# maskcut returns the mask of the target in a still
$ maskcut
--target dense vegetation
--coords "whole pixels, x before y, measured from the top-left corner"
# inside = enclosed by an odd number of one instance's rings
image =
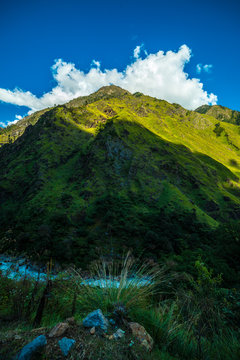
[[[194,273],[194,264],[199,255],[218,273],[223,273],[223,279],[226,283],[236,284],[239,279],[239,220],[240,216],[239,159],[240,143],[238,126],[224,122],[220,122],[214,117],[187,110],[176,104],[172,104],[137,93],[133,95],[117,87],[112,86],[101,89],[88,97],[76,99],[65,105],[43,111],[35,125],[28,126],[23,135],[0,148],[0,251],[24,252],[36,259],[47,261],[50,257],[61,263],[74,263],[82,267],[98,256],[99,251],[109,254],[116,253],[123,248],[130,248],[138,255],[144,253],[147,258],[164,261],[174,260],[178,269]],[[5,131],[7,137],[12,132],[11,127]]]
[[[24,277],[17,280],[0,277],[0,289],[1,293],[0,304],[0,358],[6,360],[10,359],[26,344],[39,334],[47,334],[52,326],[70,316],[74,316],[77,324],[68,331],[67,335],[76,340],[76,345],[68,358],[77,360],[114,360],[187,360],[238,360],[240,355],[239,335],[240,307],[239,303],[240,297],[236,290],[230,290],[222,287],[222,280],[220,275],[216,276],[199,260],[195,262],[196,275],[192,277],[182,273],[176,273],[172,265],[163,268],[155,264],[142,262],[140,266],[129,256],[122,261],[114,259],[103,260],[92,265],[89,276],[100,278],[105,287],[93,287],[85,284],[80,272],[75,269],[71,269],[57,278],[52,278],[51,272],[46,282],[33,281]],[[88,330],[84,330],[82,326],[82,319],[90,312],[100,307],[105,315],[114,320],[116,325],[125,330],[125,337],[120,340],[109,340],[102,336],[92,337]],[[148,353],[128,331],[127,324],[130,320],[142,324],[154,340],[154,347],[152,352]],[[48,339],[48,345],[37,359],[63,359],[56,346],[57,340]],[[141,281],[147,277],[151,282],[141,287]],[[117,277],[120,284],[119,288],[114,286],[114,281]],[[134,273],[135,281],[128,283]],[[110,334],[114,329],[109,329]],[[133,346],[129,347],[130,342]]]
[[[240,146],[238,114],[222,107],[203,107],[194,112],[173,104],[137,93],[133,94],[111,85],[87,97],[75,99],[67,104],[38,112],[0,131],[0,193],[0,253],[22,254],[32,262],[47,263],[51,258],[56,270],[74,264],[74,268],[56,278],[50,274],[45,282],[26,278],[16,280],[0,273],[0,357],[9,359],[37,334],[31,328],[42,327],[49,328],[73,314],[78,323],[69,335],[76,337],[77,345],[71,359],[187,360],[237,360],[240,356],[239,340],[240,304],[239,284],[240,278],[240,184]],[[100,307],[109,317],[114,316],[117,305],[125,309],[121,326],[131,319],[143,325],[156,342],[152,353],[145,353],[135,344],[131,350],[128,345],[131,337],[126,327],[126,336],[122,342],[110,342],[98,336],[95,342],[79,324],[87,313]],[[121,285],[117,288],[108,283],[105,288],[82,285],[82,272],[75,268],[88,269],[87,276],[109,280],[110,276],[117,276]],[[153,281],[144,286],[126,285],[126,279],[136,274],[145,278],[151,276]],[[143,265],[131,265],[132,257],[118,262],[123,249],[131,249],[133,254],[141,257]],[[51,341],[41,359],[58,359]],[[104,255],[95,268],[88,265],[99,258],[99,254]]]

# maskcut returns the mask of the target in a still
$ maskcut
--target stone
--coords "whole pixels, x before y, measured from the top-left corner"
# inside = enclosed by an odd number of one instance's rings
[[[95,327],[92,327],[90,330],[90,334],[93,335],[94,335],[96,331]]]
[[[125,331],[123,331],[123,330],[119,328],[113,335],[114,338],[117,339],[123,338],[125,335]]]
[[[109,322],[113,327],[116,323],[115,320],[111,318],[110,320],[109,318]]]
[[[134,341],[132,339],[129,344],[129,347],[132,347],[134,345]]]
[[[34,354],[47,344],[46,343],[48,342],[46,341],[46,337],[44,335],[40,335],[31,342],[22,348],[22,349],[18,355],[17,354],[16,360],[30,360]]]
[[[39,332],[45,332],[46,331],[46,327],[39,327],[41,328],[36,328],[31,330],[32,333]]]
[[[100,329],[105,332],[107,331],[109,324],[108,320],[105,318],[101,310],[99,309],[98,309],[87,315],[87,316],[83,321],[83,326],[89,328],[95,327],[96,329]]]
[[[63,338],[62,339],[58,341],[58,343],[62,352],[64,356],[67,356],[70,350],[75,343],[76,341],[74,339],[70,339],[65,337]]]
[[[52,337],[58,337],[63,335],[69,327],[69,324],[67,323],[61,322],[57,324],[50,332],[48,336],[51,338]]]
[[[152,350],[154,342],[152,338],[148,333],[143,326],[139,324],[134,322],[130,322],[129,325],[133,335],[139,340],[140,344],[146,348],[146,350],[150,352]]]
[[[70,325],[74,325],[75,323],[75,318],[74,317],[70,317],[68,318],[64,321]]]

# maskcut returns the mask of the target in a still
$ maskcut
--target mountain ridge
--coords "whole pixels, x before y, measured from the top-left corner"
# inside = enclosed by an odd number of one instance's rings
[[[34,125],[43,114],[53,108],[52,107],[48,108],[37,111],[32,114],[27,116],[20,120],[16,124],[12,124],[4,128],[0,128],[0,147],[5,144],[15,140],[18,137],[22,135],[26,127],[30,125]],[[104,86],[99,89],[90,95],[78,97],[69,101],[64,104],[58,106],[64,105],[70,108],[73,107],[77,107],[86,105],[101,99],[110,99],[110,98],[123,96],[131,94],[130,92],[115,85],[111,85],[107,86]],[[223,122],[227,122],[238,125],[240,124],[240,112],[235,110],[230,109],[221,105],[203,105],[194,110],[194,111],[199,113],[209,115]],[[186,111],[190,111],[181,107],[181,105],[174,103],[171,104],[175,106],[183,109]],[[139,92],[134,94],[142,96],[148,96]],[[158,99],[161,101],[166,101],[164,100]]]
[[[202,114],[206,114],[215,117],[217,120],[230,123],[237,125],[240,125],[240,112],[235,110],[232,110],[228,108],[221,105],[203,105],[194,110]]]

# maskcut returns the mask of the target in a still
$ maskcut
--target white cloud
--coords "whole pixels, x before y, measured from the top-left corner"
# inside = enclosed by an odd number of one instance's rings
[[[210,73],[213,67],[213,65],[211,64],[207,64],[203,65],[201,64],[197,64],[196,67],[196,71],[199,75],[202,71],[208,72],[206,73]]]
[[[211,72],[211,70],[213,67],[213,65],[211,64],[207,64],[203,66],[204,71],[207,72]]]
[[[12,90],[0,89],[0,101],[21,106],[26,106],[30,109],[29,114],[38,110],[67,102],[74,98],[81,96],[88,95],[103,86],[114,84],[119,86],[132,92],[139,92],[172,102],[178,103],[188,109],[194,109],[203,104],[216,104],[217,100],[217,96],[210,92],[210,94],[203,90],[203,85],[198,78],[189,78],[188,74],[184,71],[185,64],[189,62],[191,57],[191,50],[185,45],[181,46],[177,52],[169,51],[165,53],[162,51],[152,54],[147,54],[146,49],[144,52],[146,56],[143,60],[140,56],[142,45],[135,47],[134,54],[134,62],[127,66],[125,70],[121,72],[116,69],[109,69],[101,70],[100,66],[100,62],[94,60],[91,69],[86,73],[76,68],[74,64],[65,62],[61,59],[56,60],[52,68],[53,77],[57,84],[50,92],[44,94],[39,98],[30,92],[19,89]],[[203,65],[204,72],[210,70],[213,65]],[[202,65],[198,64],[201,70]]]
[[[197,64],[196,67],[196,71],[199,75],[201,73],[202,69],[202,64]]]
[[[142,44],[137,46],[136,47],[134,50],[133,56],[135,59],[139,59],[140,58],[140,54],[142,50],[143,51],[146,57],[148,55],[147,51],[144,49],[144,44]]]
[[[15,120],[11,121],[4,122],[0,122],[0,126],[4,127],[15,124],[24,117],[20,115],[15,115]]]
[[[134,58],[137,59],[139,58],[142,46],[143,45],[138,46],[140,45],[136,46],[136,48],[134,50]]]

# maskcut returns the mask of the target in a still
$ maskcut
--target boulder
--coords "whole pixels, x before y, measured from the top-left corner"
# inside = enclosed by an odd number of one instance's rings
[[[138,339],[141,345],[145,347],[147,351],[151,351],[153,347],[154,342],[152,338],[148,333],[143,326],[139,324],[134,322],[130,322],[129,325],[133,335]]]
[[[47,344],[46,343],[48,342],[46,341],[46,337],[44,335],[40,335],[31,342],[22,348],[22,349],[18,355],[17,354],[16,360],[30,360],[34,354]]]
[[[67,356],[71,348],[75,343],[76,341],[74,339],[70,339],[65,337],[63,338],[62,339],[58,341],[58,343],[62,352],[64,356]]]
[[[64,322],[61,322],[57,324],[50,332],[48,336],[51,338],[52,337],[57,337],[62,336],[69,327],[69,324]]]
[[[97,310],[96,310],[87,315],[87,316],[83,321],[83,326],[88,328],[92,328],[95,327],[96,329],[100,329],[105,332],[107,331],[109,324],[108,320],[105,318],[101,310],[99,309]]]

